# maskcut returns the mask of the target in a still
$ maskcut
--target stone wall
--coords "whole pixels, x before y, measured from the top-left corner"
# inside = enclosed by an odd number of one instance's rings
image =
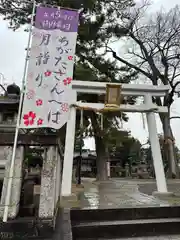
[[[13,178],[12,183],[11,195],[9,209],[8,217],[10,218],[14,218],[16,217],[19,210],[19,206],[21,190],[22,178],[22,167],[24,155],[24,147],[21,146],[17,148],[16,153],[15,161]],[[3,183],[3,187],[1,197],[0,213],[0,217],[2,217],[4,208],[6,195],[8,182],[9,178],[9,172],[12,155],[12,147],[7,147],[5,150],[5,158],[6,162],[4,179]]]
[[[40,194],[39,217],[42,218],[53,218],[55,210],[60,195],[61,181],[61,169],[60,158],[55,147],[50,147],[45,150],[42,172],[41,173],[41,187]],[[15,218],[18,214],[20,198],[22,179],[22,166],[24,154],[24,147],[18,147],[16,153],[13,181],[11,195],[11,199],[9,207],[9,211],[8,218]],[[6,194],[9,175],[10,164],[12,156],[12,147],[5,148],[5,158],[6,162],[5,171],[5,175],[3,183],[3,187],[2,191],[0,209],[0,217],[3,216]]]

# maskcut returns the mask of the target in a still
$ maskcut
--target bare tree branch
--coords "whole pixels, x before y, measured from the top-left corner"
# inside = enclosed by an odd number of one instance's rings
[[[110,49],[106,52],[111,52],[114,58],[119,61],[123,63],[129,67],[132,68],[138,72],[142,73],[143,74],[149,78],[153,77],[148,73],[138,67],[137,66],[130,63],[124,59],[118,56],[117,55],[115,51],[114,51],[109,47],[107,48]]]
[[[114,58],[122,63],[135,70],[139,72],[139,74],[144,75],[146,79],[149,79],[152,83],[154,85],[162,84],[166,85],[170,84],[171,88],[169,95],[164,98],[164,104],[170,107],[173,101],[175,94],[178,92],[177,87],[179,86],[180,68],[180,17],[180,10],[178,6],[172,9],[168,12],[161,11],[151,16],[148,16],[145,11],[147,9],[145,5],[143,8],[139,8],[131,14],[129,14],[127,21],[116,26],[114,35],[117,39],[126,38],[128,43],[129,40],[133,41],[131,45],[135,46],[132,51],[131,48],[127,52],[129,57],[127,61],[125,57],[118,56],[116,52],[111,49],[110,50],[112,53]],[[161,99],[157,98],[153,100],[159,105],[162,104]],[[137,60],[136,64],[133,63]]]
[[[170,119],[180,119],[180,116],[172,116],[174,117],[170,117]]]

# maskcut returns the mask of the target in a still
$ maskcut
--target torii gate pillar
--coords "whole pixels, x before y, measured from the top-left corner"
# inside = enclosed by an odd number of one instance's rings
[[[164,170],[163,162],[161,153],[160,146],[157,129],[156,121],[154,112],[149,112],[145,115],[147,116],[147,121],[149,134],[149,138],[151,147],[153,161],[156,179],[157,186],[158,192],[163,193],[167,193],[167,187],[165,175]],[[152,105],[152,99],[151,95],[146,94],[144,97],[144,103],[148,105]]]
[[[67,124],[66,130],[65,149],[63,167],[62,181],[61,190],[61,195],[64,196],[69,196],[71,195],[72,181],[73,162],[74,150],[75,136],[75,132],[76,114],[76,110],[73,106],[71,109],[70,107],[70,115]],[[73,91],[73,96],[70,97],[73,98],[74,103],[75,103],[77,99],[77,95],[75,91]]]

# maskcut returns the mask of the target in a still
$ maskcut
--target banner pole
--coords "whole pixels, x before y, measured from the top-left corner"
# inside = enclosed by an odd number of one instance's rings
[[[29,31],[28,43],[27,47],[26,58],[25,62],[23,75],[22,82],[20,98],[17,119],[15,134],[14,141],[12,156],[9,173],[6,196],[5,200],[4,213],[3,218],[3,222],[7,222],[8,217],[8,213],[11,195],[12,183],[12,181],[14,170],[15,157],[16,153],[17,143],[19,130],[19,126],[21,118],[21,113],[23,102],[24,90],[25,86],[26,74],[27,70],[29,53],[31,40],[32,30],[34,19],[35,10],[36,6],[36,1],[34,0],[33,3],[33,7],[31,19],[31,23]]]

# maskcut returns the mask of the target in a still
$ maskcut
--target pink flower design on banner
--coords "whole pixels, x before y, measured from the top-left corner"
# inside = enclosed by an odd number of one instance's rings
[[[68,60],[73,60],[73,56],[68,56]]]
[[[65,86],[66,84],[67,86],[67,79],[65,79],[63,81]]]
[[[33,77],[33,73],[31,71],[28,75],[28,78],[32,79]]]
[[[45,74],[45,77],[47,77],[51,76],[52,72],[47,70],[44,74]]]
[[[42,99],[38,99],[36,102],[37,107],[38,106],[41,106],[43,103]]]
[[[35,91],[33,90],[29,90],[26,94],[28,100],[33,99],[35,95]]]
[[[64,112],[68,112],[69,111],[69,107],[68,103],[62,103],[61,106],[61,110]]]
[[[72,78],[68,77],[67,80],[68,84],[70,84],[72,80]]]
[[[42,125],[43,123],[43,119],[39,118],[37,122],[37,125]]]
[[[64,85],[68,85],[72,82],[72,78],[69,77],[63,80],[64,84]]]
[[[24,120],[24,124],[27,126],[35,124],[34,123],[35,117],[36,119],[36,114],[34,112],[30,111],[26,114],[24,114],[23,118]]]

